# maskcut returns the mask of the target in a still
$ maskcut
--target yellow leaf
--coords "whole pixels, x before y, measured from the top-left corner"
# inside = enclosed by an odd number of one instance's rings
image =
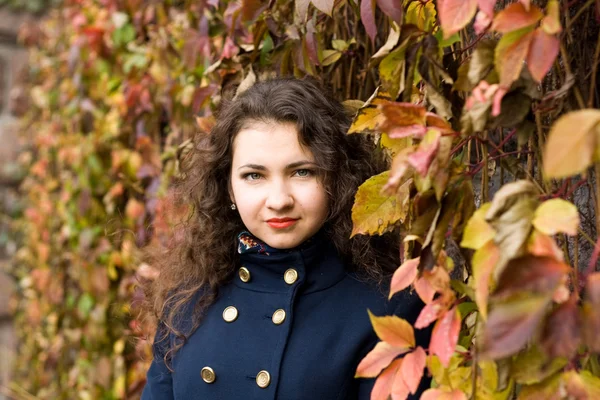
[[[380,140],[380,145],[386,149],[388,149],[393,158],[397,155],[403,150],[407,148],[412,146],[412,139],[409,137],[394,139],[390,138],[387,133],[382,133]]]
[[[386,93],[382,92],[378,88],[362,107],[358,111],[347,134],[360,133],[365,133],[380,132],[381,125],[385,122],[385,118],[378,106],[391,100]]]
[[[413,348],[415,345],[415,340],[413,327],[407,321],[396,316],[387,316],[377,317],[368,311],[369,316],[375,332],[381,340],[398,349],[404,349]]]
[[[534,214],[533,225],[539,231],[548,235],[553,235],[560,232],[572,235],[576,235],[580,220],[578,211],[575,205],[565,200],[557,198],[543,202],[536,210]]]
[[[555,122],[550,131],[544,152],[543,160],[544,174],[546,178],[559,178],[571,176],[582,172],[592,164],[595,148],[598,144],[597,138],[600,120],[600,110],[592,109],[584,109],[565,114]]]
[[[389,195],[383,194],[382,190],[389,178],[389,170],[369,179],[359,187],[352,210],[352,215],[353,227],[352,236],[359,234],[363,234],[372,235],[376,234],[380,235],[392,228],[397,222],[402,221],[406,216],[408,212],[409,187],[410,181],[400,187],[396,192]]]
[[[485,216],[491,205],[491,203],[486,203],[481,206],[472,216],[469,220],[464,230],[463,237],[461,243],[461,247],[470,248],[476,250],[482,247],[490,240],[494,238],[495,232],[491,225],[486,222]]]

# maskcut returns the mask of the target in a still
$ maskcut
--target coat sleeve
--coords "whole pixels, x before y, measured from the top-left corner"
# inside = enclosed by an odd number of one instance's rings
[[[147,381],[142,394],[141,400],[174,400],[172,381],[172,374],[165,364],[164,360],[164,356],[168,347],[169,341],[169,336],[165,337],[164,332],[165,327],[161,324],[157,330],[153,347],[153,360],[147,374]]]

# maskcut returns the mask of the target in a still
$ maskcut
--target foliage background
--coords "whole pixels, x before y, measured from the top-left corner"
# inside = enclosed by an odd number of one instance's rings
[[[21,124],[31,146],[19,158],[27,175],[21,186],[25,207],[13,225],[20,247],[9,271],[19,285],[14,311],[20,344],[14,382],[5,390],[15,399],[118,399],[139,397],[151,355],[148,340],[154,325],[135,316],[141,295],[135,282],[156,277],[158,271],[139,261],[139,249],[147,244],[167,246],[172,229],[180,216],[168,196],[168,187],[193,132],[210,130],[212,113],[221,99],[259,79],[276,74],[313,75],[331,87],[337,97],[358,114],[351,132],[374,134],[382,148],[399,162],[362,197],[365,202],[390,201],[390,196],[377,200],[383,186],[391,187],[398,202],[382,227],[379,215],[361,211],[358,196],[355,234],[373,234],[388,229],[421,238],[404,248],[408,260],[427,248],[428,227],[440,226],[435,235],[435,254],[444,249],[469,276],[472,253],[458,246],[464,227],[476,206],[487,202],[502,184],[524,178],[536,183],[539,199],[563,197],[577,203],[582,224],[575,238],[557,237],[566,259],[576,269],[596,264],[595,241],[598,197],[592,159],[565,179],[544,180],[542,161],[547,134],[558,116],[574,109],[598,107],[598,10],[595,1],[560,1],[557,17],[564,29],[552,34],[560,39],[560,56],[538,53],[535,58],[549,62],[540,85],[520,66],[527,54],[512,57],[502,69],[492,53],[497,39],[519,29],[514,22],[503,31],[488,27],[484,17],[469,12],[440,30],[440,6],[460,3],[451,1],[337,0],[240,0],[163,1],[129,0],[69,0],[49,13],[42,24],[25,28],[20,37],[30,48],[30,107]],[[461,334],[467,381],[478,382],[473,335],[467,330]],[[406,106],[383,106],[390,100],[420,104],[450,122],[448,126],[438,117],[405,121]],[[418,149],[413,164],[426,173],[408,183],[406,174],[398,171],[413,144]],[[450,231],[435,216],[437,209],[446,211],[459,204],[463,212]],[[466,1],[460,4],[483,6],[501,11],[511,2]],[[479,84],[483,79],[509,92],[503,100]],[[494,382],[492,392],[499,390],[497,367],[485,367]],[[431,126],[441,127],[444,139],[420,131]],[[473,304],[458,286],[456,302]],[[548,1],[532,2],[547,14]],[[490,116],[490,109],[502,105],[499,117]],[[458,186],[447,185],[451,177],[462,177]],[[456,383],[447,383],[448,388],[469,392]],[[441,160],[440,143],[451,153]],[[586,365],[574,360],[571,371]]]

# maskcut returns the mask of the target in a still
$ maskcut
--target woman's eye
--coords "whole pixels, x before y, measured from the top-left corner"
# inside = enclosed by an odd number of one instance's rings
[[[308,177],[312,175],[312,171],[308,169],[300,169],[296,171],[296,175],[300,177]]]
[[[243,178],[246,180],[252,181],[257,180],[261,178],[261,175],[258,173],[246,173]]]

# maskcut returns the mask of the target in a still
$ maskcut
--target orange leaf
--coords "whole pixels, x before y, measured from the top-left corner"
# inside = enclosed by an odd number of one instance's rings
[[[392,400],[404,400],[409,396],[410,391],[405,382],[403,378],[401,370],[402,370],[402,365],[404,365],[405,359],[406,358],[402,358],[402,363],[397,371],[395,376],[393,382],[391,390],[391,396]]]
[[[527,57],[527,64],[532,76],[536,81],[541,82],[541,81],[551,68],[558,54],[560,43],[557,37],[549,34],[540,28],[539,28],[534,31]]]
[[[519,77],[523,66],[523,62],[528,54],[533,34],[527,27],[522,29],[508,33],[503,36],[496,47],[495,52],[495,64],[499,74],[500,80],[500,87],[509,88],[514,81]]]
[[[419,258],[409,260],[405,261],[395,272],[392,277],[389,298],[390,298],[396,293],[403,290],[412,284],[418,274],[418,270]]]
[[[441,389],[432,388],[425,391],[422,395],[420,399],[423,400],[467,400],[465,393],[458,389],[456,389],[451,392],[445,391]]]
[[[543,18],[543,13],[537,6],[533,5],[527,10],[525,6],[519,2],[511,4],[497,14],[492,25],[492,29],[499,32],[504,33],[512,32],[535,24]]]
[[[381,374],[377,379],[374,385],[372,390],[370,400],[386,400],[389,398],[394,383],[394,379],[402,363],[403,359],[399,359],[393,361]]]
[[[419,386],[426,363],[426,354],[422,347],[418,346],[414,351],[407,354],[403,359],[404,360],[401,366],[399,373],[410,391],[410,393],[415,394]]]
[[[489,292],[490,279],[500,257],[500,252],[498,247],[491,239],[487,244],[476,251],[473,257],[472,262],[473,275],[475,294],[475,300],[481,314],[484,319],[487,318],[487,308]]]
[[[446,309],[443,304],[441,298],[439,298],[427,304],[422,309],[415,323],[414,327],[418,329],[424,328],[430,325],[433,321],[437,320],[441,313]]]
[[[476,13],[478,0],[438,0],[438,9],[440,21],[444,35],[445,40],[466,26],[472,19]]]
[[[430,353],[437,355],[441,363],[446,367],[448,367],[451,357],[454,352],[457,343],[460,330],[461,320],[457,307],[454,307],[445,314],[442,318],[437,321],[432,333],[429,349]]]
[[[397,348],[392,346],[385,342],[378,342],[374,348],[360,361],[356,371],[355,378],[371,378],[375,377],[385,368],[399,355],[404,353],[409,349]]]
[[[392,138],[400,138],[415,135],[422,138],[426,131],[426,111],[424,107],[410,103],[394,102],[387,102],[380,106],[382,112],[385,117],[385,122],[382,127],[388,134]]]
[[[425,277],[419,277],[414,284],[415,289],[418,295],[425,304],[431,303],[436,292],[433,287]]]
[[[368,311],[370,319],[376,334],[383,341],[399,349],[404,349],[413,348],[415,345],[414,331],[412,326],[407,321],[396,316],[389,316],[377,317]]]

